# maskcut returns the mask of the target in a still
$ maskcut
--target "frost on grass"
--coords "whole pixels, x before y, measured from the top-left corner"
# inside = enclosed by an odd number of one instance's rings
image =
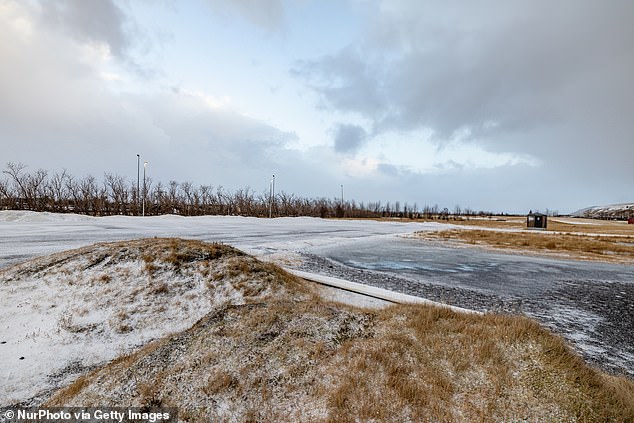
[[[209,313],[188,330],[149,344],[142,349],[92,372],[54,395],[47,404],[53,406],[118,405],[179,407],[179,419],[186,421],[317,421],[332,422],[365,421],[627,421],[634,416],[634,383],[625,379],[605,376],[587,366],[557,338],[527,318],[458,314],[449,310],[425,305],[391,307],[384,310],[363,310],[324,302],[315,297],[299,299],[280,294],[263,302],[224,306]]]
[[[0,272],[0,325],[2,329],[0,373],[7,376],[0,379],[1,405],[27,401],[35,402],[53,388],[69,382],[87,369],[114,358],[154,339],[186,329],[211,310],[228,303],[235,304],[261,300],[287,288],[295,280],[270,265],[262,263],[229,246],[176,239],[145,239],[141,240],[100,244],[32,260]]]

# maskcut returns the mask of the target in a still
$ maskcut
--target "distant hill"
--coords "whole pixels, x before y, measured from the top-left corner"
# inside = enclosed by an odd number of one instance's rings
[[[594,206],[578,210],[570,215],[574,217],[583,217],[601,219],[612,219],[625,220],[629,217],[634,217],[634,203],[623,203],[621,204],[617,204],[601,206]]]

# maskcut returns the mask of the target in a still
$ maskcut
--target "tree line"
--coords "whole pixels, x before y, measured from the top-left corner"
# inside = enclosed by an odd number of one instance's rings
[[[0,181],[0,210],[27,210],[39,212],[74,213],[96,216],[123,215],[135,216],[173,214],[185,216],[218,215],[236,215],[258,217],[306,216],[328,218],[372,218],[447,219],[465,216],[490,216],[491,213],[456,207],[452,211],[436,206],[425,206],[420,210],[416,204],[393,202],[357,202],[353,200],[344,201],[334,198],[304,198],[282,191],[273,195],[269,192],[258,193],[248,187],[234,191],[225,190],[222,186],[201,185],[197,186],[190,182],[170,181],[167,185],[147,177],[144,183],[131,182],[118,175],[106,173],[101,181],[92,176],[76,178],[65,170],[51,173],[42,169],[29,172],[24,164],[8,163]]]

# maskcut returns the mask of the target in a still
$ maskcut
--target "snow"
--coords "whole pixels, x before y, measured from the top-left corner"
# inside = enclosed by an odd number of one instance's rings
[[[574,225],[586,225],[595,226],[601,224],[597,222],[581,221],[577,218],[573,219],[566,219],[560,218],[554,219],[556,218],[551,218],[551,220],[556,222]]]
[[[150,281],[140,261],[127,261],[87,268],[90,264],[80,258],[58,266],[48,266],[45,272],[38,273],[37,269],[41,264],[36,260],[25,266],[10,269],[0,274],[0,324],[3,358],[0,362],[0,390],[3,394],[0,405],[5,405],[24,400],[52,387],[55,373],[63,380],[73,376],[63,369],[75,362],[84,367],[91,366],[114,358],[148,341],[189,327],[210,309],[213,302],[221,302],[224,298],[218,297],[211,301],[201,278],[194,275],[183,276],[169,272],[156,273]],[[147,294],[161,287],[163,283],[169,283],[169,291],[165,296]],[[192,277],[196,283],[188,288]]]
[[[285,270],[301,278],[344,290],[379,299],[394,303],[407,304],[423,304],[449,308],[453,311],[464,313],[482,314],[475,311],[453,306],[451,306],[410,295],[379,288],[328,276],[314,274],[287,268]]]
[[[306,217],[265,219],[235,216],[219,216],[185,217],[170,215],[149,217],[112,216],[99,218],[69,214],[39,213],[20,211],[0,211],[0,268],[33,257],[88,245],[98,242],[153,237],[177,237],[222,242],[236,247],[262,258],[273,254],[290,253],[315,246],[340,245],[345,242],[370,237],[392,236],[420,231],[447,229],[446,225],[434,223],[400,222],[381,222],[373,220],[330,220]]]
[[[65,261],[56,257],[36,257],[90,245],[96,242],[158,237],[177,237],[221,242],[235,246],[251,254],[286,265],[291,265],[299,259],[297,252],[316,246],[341,245],[363,238],[391,237],[416,231],[437,230],[444,226],[436,224],[366,221],[328,220],[312,218],[288,218],[262,219],[230,216],[186,217],[175,216],[141,217],[116,216],[99,218],[67,214],[0,211],[0,337],[2,356],[0,363],[0,406],[24,401],[71,381],[85,369],[113,359],[149,341],[187,328],[217,305],[225,301],[240,302],[243,298],[228,284],[210,292],[199,274],[183,275],[165,270],[156,271],[151,280],[140,259],[115,261],[110,252],[103,252],[108,258],[96,265],[91,253],[84,253]],[[350,294],[337,294],[330,291],[329,295],[368,306],[379,306],[381,301],[362,300]],[[149,295],[152,290],[160,289],[161,284],[168,284],[167,295]],[[89,250],[98,255],[101,247]],[[32,259],[24,265],[14,265]]]
[[[320,297],[324,300],[366,309],[380,309],[388,306],[392,304],[391,302],[377,298],[364,295],[358,293],[345,290],[322,284],[317,284],[315,287]]]
[[[619,204],[614,204],[599,206],[593,206],[585,208],[578,210],[571,214],[571,216],[576,217],[587,217],[596,216],[602,214],[622,213],[626,211],[630,211],[634,210],[634,203],[621,203]]]

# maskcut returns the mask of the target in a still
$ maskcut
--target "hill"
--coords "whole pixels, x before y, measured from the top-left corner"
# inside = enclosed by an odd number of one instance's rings
[[[594,206],[578,210],[570,215],[574,217],[583,217],[597,219],[626,220],[631,217],[634,217],[634,203],[624,203],[620,204],[600,206]]]

